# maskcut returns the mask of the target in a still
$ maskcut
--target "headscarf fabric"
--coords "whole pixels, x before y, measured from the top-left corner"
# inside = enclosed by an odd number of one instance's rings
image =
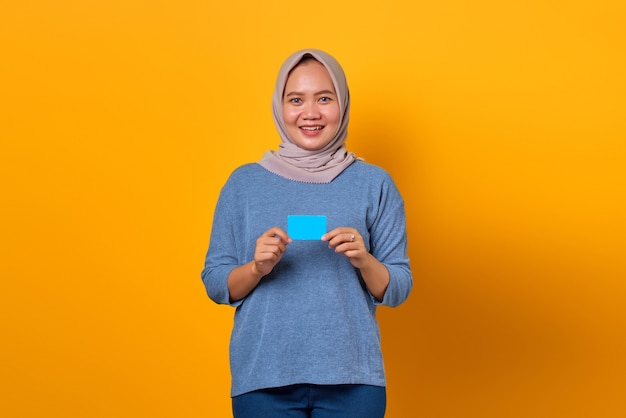
[[[350,98],[345,74],[339,63],[330,55],[322,51],[314,49],[304,49],[294,53],[285,60],[280,69],[277,78],[272,101],[273,117],[280,136],[281,142],[277,151],[267,151],[258,163],[269,171],[290,180],[311,183],[329,183],[352,163],[356,158],[354,154],[347,151],[345,144],[349,118]],[[303,149],[296,145],[287,133],[282,114],[283,98],[286,83],[291,70],[297,66],[303,58],[309,55],[323,65],[330,75],[337,95],[340,109],[340,118],[338,130],[328,144],[320,150],[311,151]]]

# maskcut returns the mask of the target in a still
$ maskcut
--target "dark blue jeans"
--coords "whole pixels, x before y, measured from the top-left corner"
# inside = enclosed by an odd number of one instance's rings
[[[366,385],[320,385],[300,384],[289,386],[259,390],[240,395],[232,398],[233,413],[235,418],[357,418],[384,418],[386,406],[386,389],[382,387]]]

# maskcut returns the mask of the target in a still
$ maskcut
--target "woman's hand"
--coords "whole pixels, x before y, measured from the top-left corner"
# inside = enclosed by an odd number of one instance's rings
[[[327,241],[330,249],[334,248],[336,253],[341,253],[345,255],[354,267],[358,268],[362,268],[372,256],[366,249],[365,244],[363,239],[356,229],[345,227],[339,227],[329,232],[322,236],[322,241]]]
[[[263,233],[256,241],[256,245],[254,257],[253,271],[257,273],[262,277],[270,273],[274,267],[280,260],[283,254],[286,250],[286,246],[292,241],[287,234],[287,233],[278,227],[273,227]]]
[[[329,248],[334,248],[336,253],[340,253],[346,256],[354,267],[359,269],[367,287],[370,292],[377,300],[382,301],[384,297],[390,278],[387,268],[375,258],[372,254],[367,251],[363,238],[355,228],[339,227],[329,232],[322,236],[322,241],[328,242]]]
[[[277,227],[273,227],[263,233],[256,241],[255,251],[253,260],[232,270],[228,278],[229,299],[233,301],[241,299],[248,295],[258,284],[264,275],[269,274],[282,257],[287,245],[292,241],[284,231]]]

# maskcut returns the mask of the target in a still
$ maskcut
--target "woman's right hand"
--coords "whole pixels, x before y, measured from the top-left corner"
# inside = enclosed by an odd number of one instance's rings
[[[286,250],[286,246],[292,241],[284,230],[278,227],[272,227],[263,233],[256,241],[256,245],[254,257],[253,271],[256,270],[260,277],[262,277],[270,273],[274,267],[280,260],[283,254]]]
[[[256,241],[255,251],[253,260],[232,270],[229,275],[227,283],[229,292],[229,297],[231,302],[245,298],[258,284],[264,275],[269,274],[282,257],[287,245],[292,241],[284,231],[277,227],[273,227],[264,232]]]

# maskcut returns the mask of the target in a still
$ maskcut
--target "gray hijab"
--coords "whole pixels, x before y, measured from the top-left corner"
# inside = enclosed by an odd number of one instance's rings
[[[356,159],[355,155],[347,151],[345,144],[348,124],[350,103],[349,92],[345,75],[339,63],[330,55],[322,51],[314,49],[305,49],[296,52],[286,59],[279,71],[272,100],[273,116],[277,128],[282,141],[277,151],[267,151],[258,163],[269,171],[290,180],[312,183],[329,183]],[[333,82],[338,99],[341,115],[338,129],[331,141],[322,149],[314,151],[305,150],[297,146],[292,140],[287,133],[282,116],[283,95],[289,73],[306,55],[310,55],[322,64],[327,69]]]

